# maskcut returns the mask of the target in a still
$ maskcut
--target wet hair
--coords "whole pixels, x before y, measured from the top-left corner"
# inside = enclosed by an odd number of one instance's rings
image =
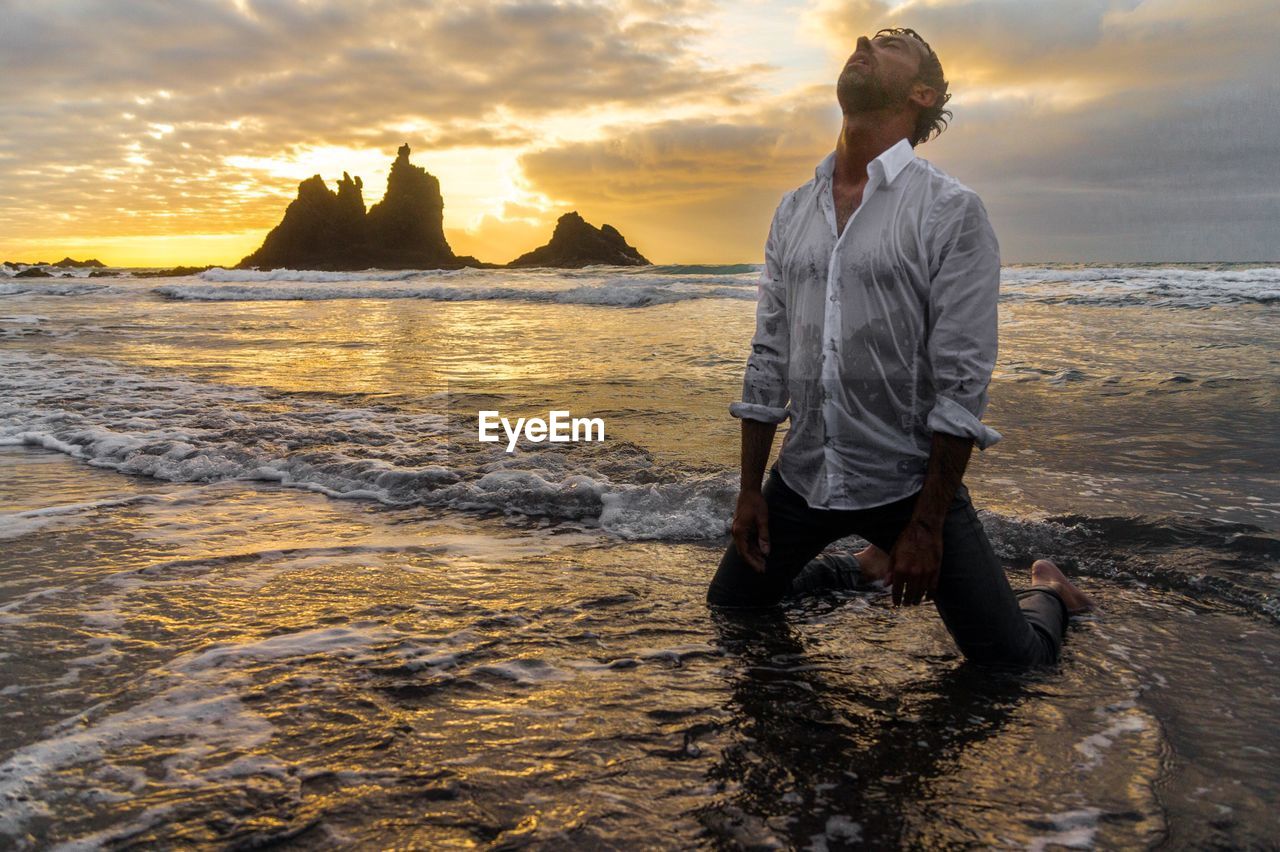
[[[916,79],[937,91],[938,97],[934,106],[920,110],[910,143],[914,145],[924,142],[940,133],[947,127],[953,112],[944,107],[951,97],[939,58],[926,41],[913,29],[900,27],[882,29],[876,32],[874,38],[884,35],[909,36],[915,39],[924,47],[926,55],[921,61],[919,71]]]

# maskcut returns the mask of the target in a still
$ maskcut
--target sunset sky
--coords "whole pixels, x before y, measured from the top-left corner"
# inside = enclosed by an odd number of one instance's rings
[[[414,161],[441,179],[447,236],[456,252],[502,263],[546,241],[558,215],[574,208],[593,224],[611,223],[654,262],[759,262],[770,216],[782,194],[812,177],[815,164],[833,147],[839,122],[833,83],[857,36],[891,24],[917,28],[938,51],[954,93],[952,127],[916,151],[980,192],[992,214],[1005,261],[1268,260],[1280,259],[1280,50],[1280,19],[1273,0],[1015,2],[1011,0],[823,0],[816,2],[658,0],[429,3],[392,0],[214,0],[182,2],[0,2],[0,260],[97,257],[112,265],[233,264],[257,247],[305,178],[319,172],[331,185],[345,170],[364,179],[366,205],[379,201],[396,148],[408,141]]]

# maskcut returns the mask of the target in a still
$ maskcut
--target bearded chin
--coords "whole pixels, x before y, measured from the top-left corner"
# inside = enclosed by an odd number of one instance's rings
[[[852,114],[872,111],[894,106],[905,100],[908,93],[896,91],[878,80],[872,75],[864,76],[854,68],[847,68],[841,73],[837,83],[837,97],[843,113]]]

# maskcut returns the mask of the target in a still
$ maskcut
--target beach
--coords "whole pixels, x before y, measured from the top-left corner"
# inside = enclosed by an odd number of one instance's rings
[[[713,266],[339,273],[216,269],[182,278],[0,279],[0,845],[30,848],[198,847],[618,848],[1079,847],[1266,847],[1277,835],[1280,620],[1280,478],[1276,477],[1280,268],[1258,264],[1005,266],[1002,276],[1000,353],[985,418],[1005,439],[973,457],[964,480],[1016,589],[1028,585],[1031,559],[1052,558],[1103,607],[1071,624],[1059,669],[1016,675],[964,666],[932,606],[895,610],[882,594],[840,592],[789,601],[781,613],[734,620],[707,610],[704,591],[724,548],[737,489],[738,422],[730,417],[753,331],[758,264]],[[487,444],[476,436],[480,410],[530,418],[560,409],[607,423],[604,442]]]

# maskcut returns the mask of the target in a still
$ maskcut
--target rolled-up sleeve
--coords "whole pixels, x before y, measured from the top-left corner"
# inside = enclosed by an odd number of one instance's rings
[[[751,351],[746,364],[741,400],[732,403],[729,408],[731,416],[771,423],[779,423],[788,417],[788,388],[789,326],[786,311],[785,289],[780,264],[780,217],[782,206],[778,206],[771,223],[765,249],[765,263],[759,279],[756,318],[756,330],[751,343]]]
[[[1001,433],[980,422],[988,403],[988,387],[997,357],[998,343],[999,247],[984,206],[976,194],[966,189],[940,201],[931,216],[933,241],[932,274],[929,295],[928,357],[936,397],[926,422],[931,431],[972,438],[981,450],[1001,440]]]

